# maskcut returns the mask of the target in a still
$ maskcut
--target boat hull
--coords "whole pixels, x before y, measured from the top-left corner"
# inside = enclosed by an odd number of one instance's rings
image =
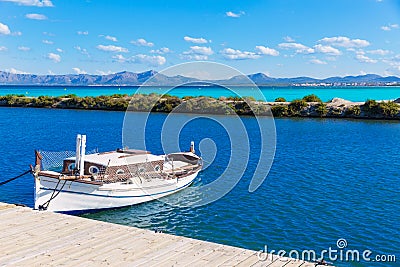
[[[199,172],[195,172],[179,179],[163,180],[141,184],[105,184],[87,183],[83,181],[74,181],[60,180],[56,178],[41,176],[35,177],[35,209],[44,209],[49,211],[67,213],[81,213],[128,206],[139,204],[161,198],[175,193],[186,188],[191,185]]]

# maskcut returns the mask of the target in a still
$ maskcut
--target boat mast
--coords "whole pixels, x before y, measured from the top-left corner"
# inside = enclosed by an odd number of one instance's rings
[[[82,135],[81,138],[81,146],[80,163],[80,171],[79,175],[82,176],[84,175],[85,163],[85,157],[86,141],[86,135]]]
[[[81,144],[82,136],[79,134],[78,133],[76,140],[76,152],[75,165],[75,169],[78,170],[80,169],[80,158]]]
[[[83,176],[84,174],[84,168],[86,144],[86,135],[77,134],[76,145],[76,150],[75,169],[78,170],[79,170],[79,176]]]

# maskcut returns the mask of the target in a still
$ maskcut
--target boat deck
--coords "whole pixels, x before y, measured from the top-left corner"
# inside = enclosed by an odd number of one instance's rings
[[[83,218],[48,212],[41,212],[26,208],[0,202],[0,266],[57,266],[61,265],[70,266],[103,266],[107,265],[116,266],[197,266],[295,266],[310,267],[316,265],[312,263],[270,255],[266,261],[259,261],[256,251],[249,250],[182,237],[131,227],[119,225]]]

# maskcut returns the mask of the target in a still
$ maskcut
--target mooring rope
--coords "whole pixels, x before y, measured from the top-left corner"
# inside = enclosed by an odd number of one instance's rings
[[[49,200],[44,203],[42,204],[44,205],[39,205],[38,208],[40,211],[44,210],[48,210],[47,209],[51,201],[56,198],[63,189],[67,182],[68,181],[64,180],[64,183],[58,191],[57,189],[58,185],[59,185],[61,181],[59,178],[59,180],[55,187]]]
[[[27,174],[32,172],[32,170],[28,170],[23,173],[17,176],[2,182],[0,182],[0,186],[4,185],[21,177]]]

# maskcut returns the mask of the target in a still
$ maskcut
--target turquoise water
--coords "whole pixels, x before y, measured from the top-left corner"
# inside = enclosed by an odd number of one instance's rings
[[[261,90],[267,101],[273,101],[279,97],[284,97],[289,101],[311,94],[315,94],[320,97],[323,101],[328,101],[335,97],[343,98],[352,101],[364,101],[368,99],[383,100],[390,100],[400,98],[400,87],[260,87]],[[29,96],[38,96],[42,95],[55,96],[59,96],[69,94],[75,94],[79,96],[93,96],[117,94],[134,94],[138,87],[40,87],[18,86],[0,86],[0,95],[15,94],[23,94]],[[169,94],[181,97],[190,95],[193,96],[209,96],[213,97],[228,96],[233,96],[236,94],[222,87],[181,87],[173,89]],[[257,98],[258,94],[255,93],[253,89],[246,87],[231,87],[242,96],[253,96]],[[162,92],[162,89],[153,87],[140,89],[145,93]]]
[[[277,143],[275,160],[267,179],[255,193],[248,193],[248,186],[258,158],[259,149],[256,141],[250,143],[252,152],[247,170],[239,183],[229,194],[212,204],[196,208],[178,208],[156,201],[136,206],[86,215],[90,218],[150,229],[157,228],[168,233],[257,250],[263,249],[265,245],[274,250],[309,249],[320,251],[329,247],[336,248],[336,242],[340,237],[347,240],[349,249],[372,250],[374,254],[396,254],[399,261],[400,235],[400,156],[399,150],[400,138],[400,124],[396,122],[334,119],[276,119]],[[34,149],[53,151],[73,150],[76,133],[86,133],[88,137],[88,149],[111,150],[121,146],[122,125],[124,112],[8,108],[0,108],[0,164],[2,168],[1,181],[21,173],[34,161]],[[180,144],[184,150],[192,139],[197,143],[204,138],[212,138],[218,149],[216,160],[211,166],[201,173],[193,186],[209,183],[222,172],[229,159],[229,138],[220,125],[208,119],[196,119],[182,130]],[[0,188],[0,201],[24,204],[33,207],[33,177],[26,176]],[[165,120],[166,114],[155,114],[150,117],[149,126],[153,134],[147,136],[150,152],[162,153],[159,137],[161,123]],[[248,117],[242,119],[250,135],[250,140],[256,140],[257,126],[255,119]],[[376,266],[376,264],[358,263],[335,263],[340,266]],[[193,115],[178,115],[191,119]],[[145,116],[138,112],[136,116]],[[379,266],[391,266],[387,263]]]

